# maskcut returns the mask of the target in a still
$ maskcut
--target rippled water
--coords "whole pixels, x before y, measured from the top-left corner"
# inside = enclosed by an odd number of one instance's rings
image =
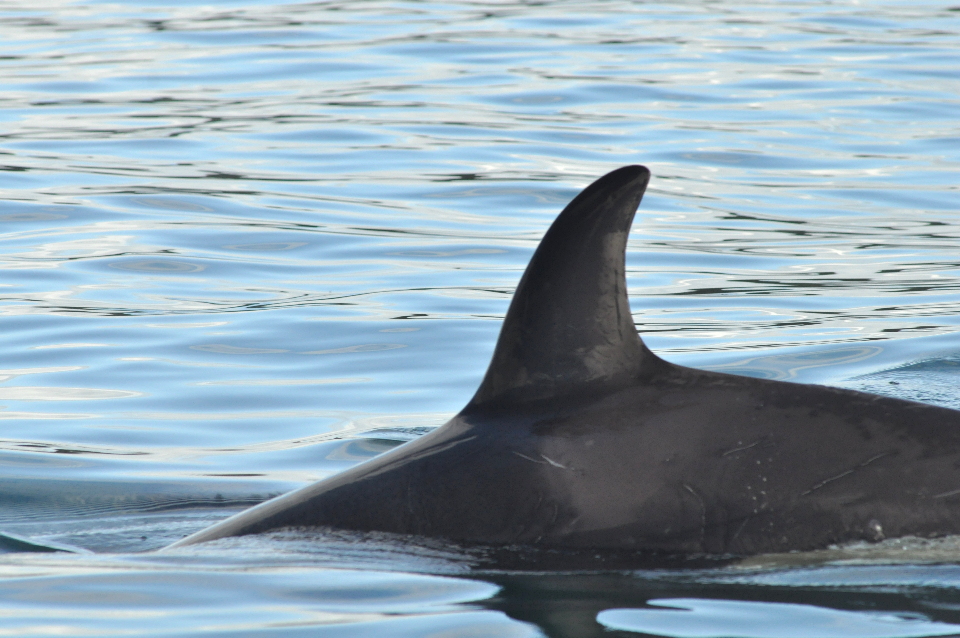
[[[169,554],[147,553],[251,503],[353,465],[441,423],[469,399],[484,370],[513,288],[541,235],[563,205],[592,179],[620,165],[643,162],[655,173],[631,236],[628,277],[635,319],[650,347],[672,361],[759,376],[841,385],[960,408],[960,192],[960,8],[933,2],[460,2],[86,2],[9,0],[0,14],[0,529],[38,542],[67,544],[95,554],[10,553],[0,563],[0,635],[426,636],[431,635],[902,636],[960,634],[957,567],[923,565],[960,556],[953,546],[811,557],[808,564],[784,558],[731,570],[594,574],[478,573],[447,547],[416,548],[386,541],[271,537]]]

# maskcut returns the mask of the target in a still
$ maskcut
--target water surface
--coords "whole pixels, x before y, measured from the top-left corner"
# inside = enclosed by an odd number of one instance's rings
[[[350,466],[442,423],[468,400],[483,374],[512,291],[544,230],[567,201],[594,178],[623,164],[645,163],[655,174],[629,240],[628,281],[635,320],[649,346],[671,361],[769,378],[839,385],[960,408],[960,260],[960,126],[960,7],[928,2],[429,3],[417,2],[26,2],[13,0],[0,9],[0,529],[43,543],[66,543],[94,554],[6,554],[0,565],[0,635],[425,635],[568,636],[625,635],[794,637],[797,627],[814,627],[809,635],[928,636],[958,633],[956,568],[953,547],[913,548],[892,568],[895,553],[814,557],[812,566],[779,559],[740,571],[498,574],[476,572],[449,548],[275,537],[173,555],[148,553],[235,510]]]

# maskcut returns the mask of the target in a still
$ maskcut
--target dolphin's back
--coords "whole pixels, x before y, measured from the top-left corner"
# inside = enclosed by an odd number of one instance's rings
[[[180,545],[290,526],[320,526],[414,534],[490,544],[533,544],[551,547],[633,550],[677,554],[744,554],[821,548],[833,543],[909,535],[936,536],[960,532],[960,411],[840,389],[749,378],[685,368],[660,360],[643,345],[631,317],[625,282],[624,255],[630,225],[650,176],[646,168],[636,166],[619,169],[596,181],[568,205],[547,232],[517,288],[486,375],[472,400],[446,426],[342,473],[260,505],[174,544]]]

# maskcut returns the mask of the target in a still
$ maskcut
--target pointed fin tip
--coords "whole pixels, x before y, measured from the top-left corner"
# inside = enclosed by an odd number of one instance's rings
[[[506,316],[490,366],[481,385],[468,407],[500,402],[513,403],[559,395],[586,385],[601,383],[620,385],[639,377],[647,363],[658,359],[645,348],[634,327],[627,296],[624,264],[626,243],[632,221],[651,175],[646,166],[625,166],[601,177],[575,197],[552,224],[539,245],[518,286]]]
[[[634,188],[638,187],[645,189],[651,176],[650,170],[642,165],[629,165],[614,170],[599,178],[584,189],[571,203],[575,202],[580,196],[588,196],[597,191],[614,191],[626,187]],[[636,182],[642,179],[642,185]]]

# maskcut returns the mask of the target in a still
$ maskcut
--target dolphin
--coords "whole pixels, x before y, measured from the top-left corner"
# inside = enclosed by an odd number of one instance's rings
[[[572,550],[605,550],[678,556],[739,556],[823,548],[836,543],[911,536],[932,537],[960,533],[960,411],[843,389],[738,376],[674,365],[656,356],[641,341],[630,313],[625,276],[625,250],[632,221],[651,175],[644,166],[626,166],[605,175],[581,192],[562,212],[544,236],[516,290],[485,377],[470,402],[441,428],[348,470],[253,507],[169,546],[173,547],[294,526],[313,526],[425,536],[490,546],[532,546]]]

